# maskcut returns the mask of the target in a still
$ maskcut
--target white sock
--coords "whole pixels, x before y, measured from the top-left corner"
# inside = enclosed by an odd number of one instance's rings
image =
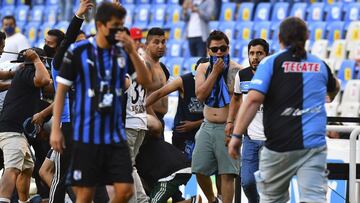
[[[27,203],[29,201],[24,201],[18,200],[18,203]]]
[[[10,199],[4,198],[0,198],[0,203],[10,203],[11,202]]]

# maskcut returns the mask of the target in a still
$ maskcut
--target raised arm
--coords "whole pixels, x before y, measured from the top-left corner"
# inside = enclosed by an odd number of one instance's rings
[[[37,87],[43,87],[50,84],[51,81],[50,76],[39,56],[38,56],[34,50],[30,49],[29,49],[24,52],[25,59],[26,58],[32,62],[34,63],[35,69],[35,75],[33,79],[34,86]]]
[[[62,60],[66,51],[69,47],[71,44],[75,42],[78,35],[83,22],[85,18],[84,19],[84,14],[90,9],[94,7],[94,4],[90,1],[92,0],[82,0],[81,2],[80,0],[80,5],[75,15],[72,19],[66,32],[65,37],[65,38],[60,45],[54,57],[54,68],[58,71],[61,65],[62,61]]]
[[[146,107],[150,106],[163,97],[177,90],[178,90],[182,93],[184,92],[183,87],[183,83],[181,77],[177,77],[176,79],[154,92],[149,95],[146,100]]]

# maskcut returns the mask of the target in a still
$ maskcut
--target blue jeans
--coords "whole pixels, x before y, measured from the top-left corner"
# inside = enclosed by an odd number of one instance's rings
[[[245,194],[248,199],[248,203],[258,203],[259,201],[259,196],[257,191],[255,178],[254,176],[254,172],[256,172],[259,168],[259,156],[260,150],[264,144],[264,141],[255,140],[251,140],[248,136],[244,136],[243,143],[242,152],[241,179],[241,184],[243,188]]]
[[[202,37],[191,37],[193,38],[188,38],[189,47],[191,56],[194,57],[206,57],[206,41],[205,43],[202,39]]]

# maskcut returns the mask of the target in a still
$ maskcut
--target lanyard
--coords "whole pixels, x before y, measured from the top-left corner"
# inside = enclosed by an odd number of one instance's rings
[[[115,54],[115,51],[113,47],[112,47],[109,55],[110,63],[110,70],[105,67],[105,63],[103,64],[104,66],[104,74],[105,72],[104,76],[101,71],[101,67],[99,64],[99,57],[98,48],[96,44],[95,38],[90,38],[89,40],[93,46],[93,51],[94,61],[94,65],[96,65],[96,67],[95,68],[99,79],[103,81],[111,81],[112,79],[112,72],[116,70],[114,69],[113,64],[114,66],[113,62]]]

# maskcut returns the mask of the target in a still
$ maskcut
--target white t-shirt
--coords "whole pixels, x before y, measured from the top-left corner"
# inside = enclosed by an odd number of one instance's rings
[[[254,118],[250,124],[247,129],[247,133],[249,137],[253,140],[258,140],[265,141],[266,139],[265,134],[264,136],[263,117],[263,105],[261,104]],[[238,94],[242,94],[242,98],[244,102],[245,101],[247,96],[248,90],[249,92],[250,81],[244,81],[240,79],[239,74],[238,72],[235,77],[234,92]]]
[[[196,12],[192,12],[190,16],[188,28],[188,36],[189,38],[198,37],[202,37],[202,32],[200,24],[201,24],[201,20],[199,14]],[[193,0],[193,5],[199,5],[202,1],[203,0]]]
[[[20,33],[15,33],[15,34],[11,36],[6,38],[5,43],[4,51],[15,52],[17,53],[21,51],[22,50],[30,48],[30,45],[27,38],[22,34]],[[18,59],[16,54],[8,54],[4,53],[1,55],[0,62],[1,63],[7,61],[14,60]]]
[[[126,116],[126,121],[125,128],[147,130],[147,115],[145,106],[146,96],[146,91],[141,85],[137,83],[135,79],[131,79],[131,77],[129,77],[130,81],[130,85],[126,92],[127,92],[128,96],[127,95]]]

